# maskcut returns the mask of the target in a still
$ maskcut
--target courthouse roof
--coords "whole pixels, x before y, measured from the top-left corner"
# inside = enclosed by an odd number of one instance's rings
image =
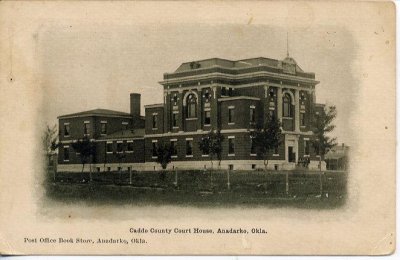
[[[182,63],[177,69],[174,73],[176,73],[193,69],[202,68],[208,68],[217,66],[234,69],[244,68],[264,65],[265,66],[273,67],[277,68],[281,68],[282,64],[282,61],[274,59],[262,57],[256,57],[258,58],[253,58],[238,60],[230,60],[218,58],[214,58],[196,61]],[[298,66],[296,62],[293,58],[288,57],[283,60],[283,62],[289,63],[296,64],[296,70],[303,72],[303,70]]]
[[[164,81],[160,82],[161,84],[178,80],[185,77],[191,77],[209,75],[215,74],[215,76],[222,75],[233,78],[238,75],[244,74],[245,75],[256,74],[262,72],[273,73],[275,76],[284,74],[297,77],[315,84],[320,83],[315,80],[315,73],[303,71],[294,59],[290,57],[286,57],[285,59],[281,60],[262,57],[257,57],[255,58],[237,60],[231,60],[219,58],[213,58],[182,63],[173,73],[164,73]]]
[[[65,118],[78,117],[97,116],[108,116],[127,117],[131,117],[131,114],[124,112],[117,111],[105,109],[92,109],[94,110],[90,110],[76,113],[64,115],[57,117],[60,119]]]

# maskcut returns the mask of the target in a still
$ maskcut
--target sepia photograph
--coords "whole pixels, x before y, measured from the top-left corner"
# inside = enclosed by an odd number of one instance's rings
[[[11,254],[233,255],[385,255],[395,251],[395,8],[392,3],[342,2],[143,2],[6,2],[0,4],[1,61],[3,122],[10,122],[10,128],[1,130],[1,207],[10,210],[0,213],[0,253]],[[363,10],[353,15],[353,9]]]

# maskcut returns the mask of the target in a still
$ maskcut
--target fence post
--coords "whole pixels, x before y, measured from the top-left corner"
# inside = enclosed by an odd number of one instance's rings
[[[320,170],[319,174],[320,188],[320,195],[322,199],[322,192],[323,188],[322,181],[322,171]]]
[[[130,166],[129,171],[130,179],[129,184],[132,185],[132,169]]]
[[[178,177],[177,168],[175,168],[175,181],[174,184],[176,188],[178,185]]]
[[[288,171],[286,171],[286,195],[288,195],[289,191],[289,180]]]
[[[230,190],[230,170],[228,167],[227,174],[227,182],[228,190]]]

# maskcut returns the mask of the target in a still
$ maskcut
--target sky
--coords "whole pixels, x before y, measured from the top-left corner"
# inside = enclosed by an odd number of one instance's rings
[[[352,66],[357,54],[357,45],[349,31],[338,26],[317,26],[305,28],[287,28],[257,24],[220,23],[215,25],[203,23],[149,23],[116,25],[98,24],[90,24],[83,26],[79,24],[67,23],[47,26],[38,32],[37,50],[39,60],[44,99],[41,113],[48,124],[55,124],[57,116],[65,114],[100,108],[129,112],[129,92],[141,93],[142,114],[144,114],[143,104],[162,103],[163,90],[159,83],[163,78],[163,73],[172,72],[178,68],[180,63],[216,57],[234,60],[256,57],[266,57],[276,59],[284,59],[287,51],[287,32],[289,43],[289,53],[305,72],[314,72],[318,81],[316,92],[317,102],[336,105],[338,113],[335,123],[337,127],[332,134],[338,138],[338,142],[351,143],[352,135],[349,125],[349,116],[354,107],[354,101],[357,94],[357,81],[353,78]]]

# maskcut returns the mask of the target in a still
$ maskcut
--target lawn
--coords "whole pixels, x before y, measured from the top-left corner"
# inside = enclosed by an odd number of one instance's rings
[[[229,175],[229,189],[227,171],[202,171],[140,172],[133,172],[130,176],[129,172],[105,172],[93,173],[91,182],[89,173],[58,173],[55,183],[50,177],[45,183],[47,194],[49,198],[66,202],[84,201],[90,203],[100,204],[109,203],[115,204],[158,205],[162,204],[205,207],[259,206],[280,207],[285,206],[307,208],[336,208],[341,206],[345,203],[347,191],[347,173],[341,172],[326,172],[321,175],[315,172],[309,172],[302,170],[296,171],[231,171]],[[320,185],[322,181],[322,197],[320,191]],[[54,176],[50,172],[49,177]],[[288,178],[288,186],[287,186],[286,178]]]

